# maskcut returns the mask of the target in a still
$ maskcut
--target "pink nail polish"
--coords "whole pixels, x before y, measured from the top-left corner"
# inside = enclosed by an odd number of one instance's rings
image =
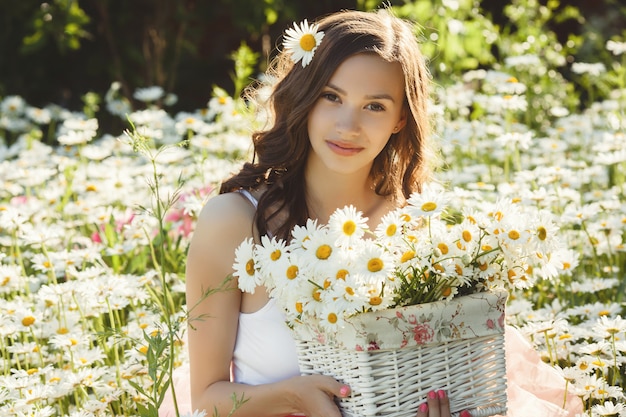
[[[431,391],[427,394],[429,399],[436,399],[437,397],[437,393],[435,391]]]
[[[419,406],[419,411],[423,413],[427,413],[429,409],[427,404],[425,403],[424,403]]]
[[[440,399],[445,399],[446,397],[446,392],[443,390],[439,390],[438,392],[437,390],[437,394],[439,398]]]
[[[350,387],[346,385],[343,385],[340,389],[340,393],[341,397],[347,397],[350,393]]]

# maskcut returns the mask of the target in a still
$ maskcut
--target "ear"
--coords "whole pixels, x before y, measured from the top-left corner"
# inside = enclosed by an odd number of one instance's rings
[[[403,109],[401,113],[399,121],[397,123],[392,131],[394,134],[397,133],[405,127],[407,122],[407,110]]]

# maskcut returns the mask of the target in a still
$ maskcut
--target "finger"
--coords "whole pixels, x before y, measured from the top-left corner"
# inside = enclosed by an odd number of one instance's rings
[[[441,417],[450,417],[451,413],[450,412],[450,405],[449,398],[445,390],[440,390],[436,392],[439,399],[439,408]]]
[[[351,391],[349,386],[340,382],[329,376],[317,375],[313,375],[310,377],[317,378],[317,383],[319,388],[328,393],[331,398],[334,396],[341,398],[344,398],[350,395]]]
[[[417,417],[429,417],[429,408],[427,403],[422,403],[418,408],[418,410],[416,416]]]
[[[441,414],[439,399],[437,392],[433,391],[429,391],[427,395],[428,413],[428,417],[449,417],[449,414],[445,416]]]

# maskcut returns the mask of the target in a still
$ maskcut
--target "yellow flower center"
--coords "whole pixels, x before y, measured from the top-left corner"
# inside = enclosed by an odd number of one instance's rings
[[[448,247],[445,243],[442,242],[438,244],[437,247],[441,252],[444,256],[445,255],[449,252],[449,248]]]
[[[375,306],[380,305],[382,302],[383,301],[381,297],[379,296],[372,296],[369,301],[369,304]]]
[[[345,292],[350,295],[353,296],[355,293],[353,288],[351,287],[345,287]]]
[[[538,238],[543,241],[544,240],[547,238],[547,231],[544,226],[540,226],[537,230],[538,234]]]
[[[318,302],[321,301],[321,292],[319,290],[315,289],[312,294],[313,299]]]
[[[326,244],[319,246],[316,251],[316,257],[321,260],[325,260],[329,258],[332,252],[332,248],[329,245]]]
[[[404,252],[401,258],[401,263],[402,263],[406,262],[415,257],[415,252],[411,250],[407,250],[409,251]]]
[[[246,264],[245,269],[247,274],[251,276],[254,275],[255,271],[254,266],[254,262],[251,258]]]
[[[386,235],[390,237],[395,235],[397,230],[397,226],[394,224],[392,224],[388,226],[386,230]]]
[[[334,313],[329,313],[327,317],[327,321],[330,323],[335,324],[337,321],[337,315]]]
[[[349,273],[349,271],[345,269],[340,269],[336,274],[336,278],[339,279],[345,280],[345,278]]]
[[[519,232],[515,230],[512,230],[508,232],[508,237],[513,240],[516,240],[520,238],[520,234]]]
[[[421,207],[422,211],[426,212],[430,212],[435,210],[437,208],[437,204],[434,202],[425,202]]]
[[[297,266],[295,265],[290,265],[287,269],[286,274],[287,278],[291,280],[295,279],[297,277],[299,270]]]
[[[304,51],[309,52],[313,50],[316,45],[316,41],[315,37],[311,34],[306,33],[302,36],[300,40],[300,46]]]
[[[347,221],[343,224],[343,233],[348,236],[351,236],[356,231],[356,227],[357,227],[355,222],[351,220]]]
[[[280,258],[282,254],[281,252],[278,248],[271,253],[270,257],[272,261],[276,261],[276,260],[280,259]]]
[[[463,240],[466,242],[470,242],[472,238],[472,236],[471,232],[467,230],[463,230],[462,235]]]
[[[31,316],[27,316],[22,319],[22,325],[25,326],[30,326],[34,324],[36,320],[35,317]]]
[[[452,288],[449,286],[447,286],[442,289],[442,296],[446,297],[450,296],[452,292]]]
[[[62,328],[57,329],[57,334],[62,335],[67,334],[69,331],[70,330],[64,327],[60,327]]]
[[[368,261],[368,262],[367,266],[369,271],[372,272],[378,272],[382,269],[384,264],[382,260],[379,258],[373,258]]]
[[[303,306],[301,302],[296,302],[295,306],[298,313],[302,313],[303,311]]]

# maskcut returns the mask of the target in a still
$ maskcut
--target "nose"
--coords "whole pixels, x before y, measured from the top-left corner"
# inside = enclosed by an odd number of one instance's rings
[[[336,124],[336,129],[339,134],[343,137],[352,137],[357,136],[360,132],[360,116],[358,110],[353,108],[349,106],[342,106],[342,108],[337,111]]]

